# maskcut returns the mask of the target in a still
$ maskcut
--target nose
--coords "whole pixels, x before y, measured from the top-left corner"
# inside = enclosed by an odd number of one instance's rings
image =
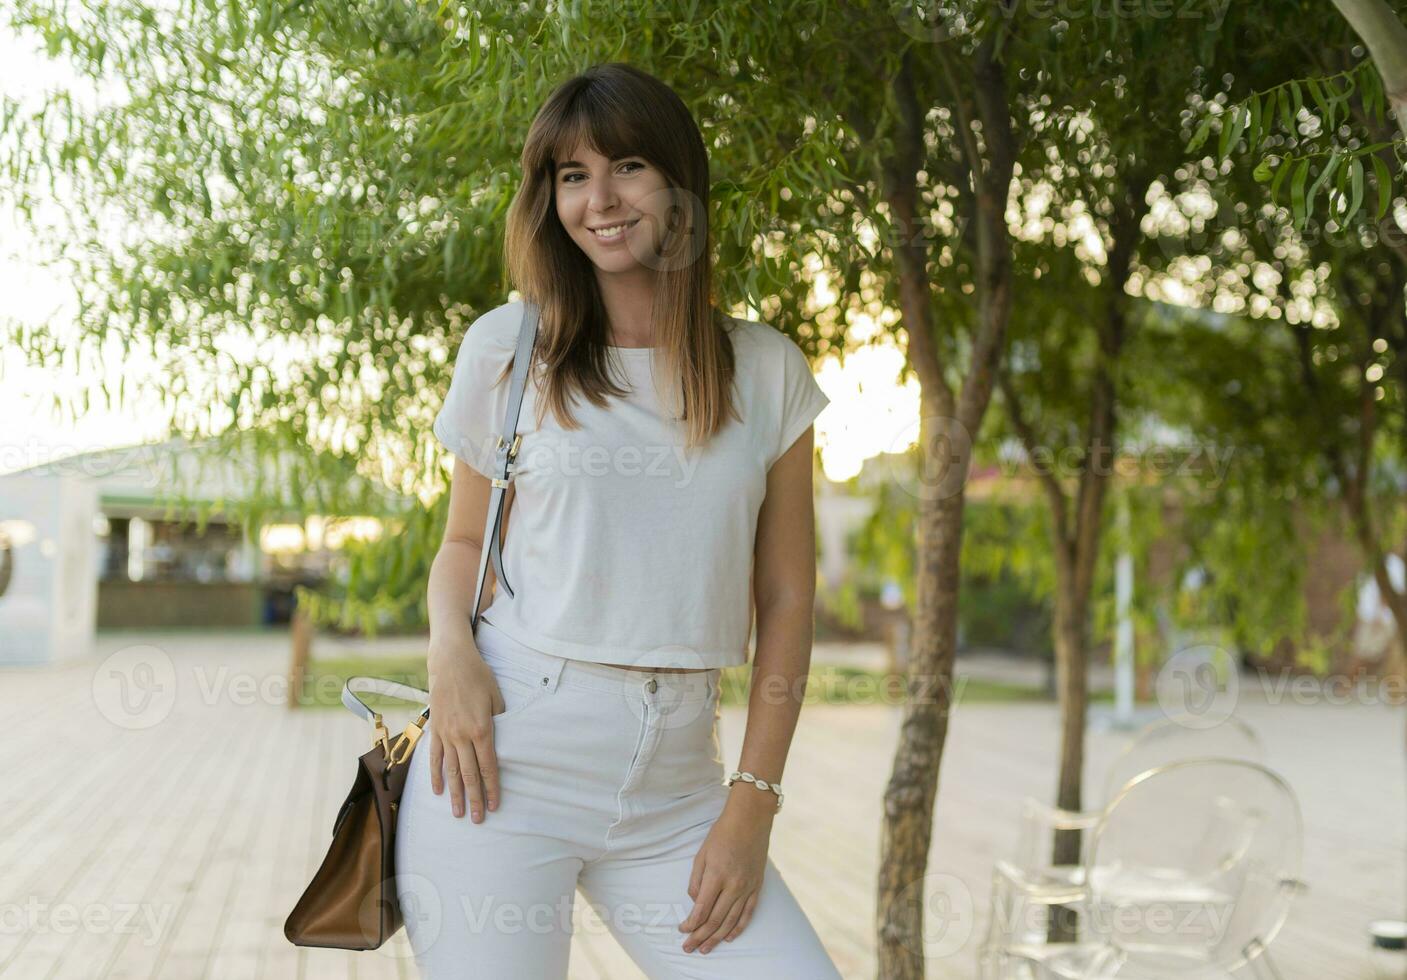
[[[613,209],[616,203],[616,196],[609,180],[594,180],[589,201],[589,208],[595,213],[603,215]]]

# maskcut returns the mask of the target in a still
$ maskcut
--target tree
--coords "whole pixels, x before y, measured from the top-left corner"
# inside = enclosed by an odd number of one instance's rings
[[[1407,28],[1384,0],[1335,0],[1336,12],[1317,4],[1289,3],[1297,29],[1293,35],[1283,30],[1283,19],[1266,29],[1252,26],[1247,41],[1253,52],[1237,53],[1238,64],[1260,75],[1250,92],[1232,103],[1227,91],[1209,91],[1204,116],[1189,149],[1197,148],[1218,125],[1217,159],[1225,160],[1245,139],[1246,153],[1262,155],[1254,171],[1258,180],[1270,183],[1270,197],[1277,202],[1286,177],[1294,227],[1302,231],[1313,212],[1319,190],[1325,190],[1331,217],[1346,225],[1365,202],[1366,164],[1372,166],[1376,194],[1375,220],[1383,222],[1402,172],[1406,145],[1403,112],[1407,95]],[[1269,83],[1262,76],[1267,65],[1278,65],[1285,52],[1292,52],[1312,73],[1300,78],[1284,78],[1277,66]],[[1364,48],[1353,44],[1349,26],[1360,35],[1373,57],[1363,58]],[[1246,74],[1236,73],[1238,85]],[[1385,114],[1392,110],[1395,124]]]
[[[1272,375],[1286,385],[1261,410],[1279,414],[1294,444],[1283,451],[1305,462],[1297,484],[1302,494],[1342,509],[1367,566],[1398,625],[1399,647],[1387,672],[1401,673],[1407,660],[1407,595],[1391,583],[1384,540],[1401,540],[1407,521],[1401,502],[1404,440],[1407,436],[1407,409],[1402,387],[1407,378],[1407,230],[1394,206],[1392,181],[1401,168],[1397,154],[1403,145],[1383,117],[1379,96],[1383,84],[1372,61],[1363,61],[1346,24],[1332,19],[1300,65],[1319,76],[1356,77],[1361,84],[1296,111],[1296,128],[1260,140],[1250,135],[1246,153],[1263,144],[1275,151],[1249,175],[1258,180],[1274,165],[1278,181],[1294,165],[1295,207],[1275,207],[1274,183],[1269,195],[1249,181],[1245,166],[1231,168],[1240,135],[1234,114],[1223,126],[1221,156],[1229,161],[1215,187],[1221,234],[1206,239],[1221,307],[1252,318],[1259,326],[1246,342],[1263,345],[1283,360]],[[1230,90],[1275,91],[1273,69],[1255,52],[1282,42],[1270,31],[1244,57],[1228,62],[1225,77]],[[1347,160],[1351,174],[1365,155],[1373,162],[1374,175],[1350,177],[1348,192],[1338,185],[1329,190],[1330,206],[1321,218],[1312,211],[1315,190],[1332,176],[1338,160]],[[1309,162],[1316,154],[1329,156],[1313,186],[1303,194]],[[1359,207],[1368,180],[1379,204],[1375,215]],[[1266,323],[1284,334],[1273,338]]]

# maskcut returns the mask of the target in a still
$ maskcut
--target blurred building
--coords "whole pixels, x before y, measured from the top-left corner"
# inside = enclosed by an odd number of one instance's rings
[[[289,620],[294,587],[323,581],[342,537],[378,535],[381,525],[373,517],[330,519],[310,512],[298,493],[297,462],[276,457],[260,462],[251,441],[211,440],[195,443],[181,439],[81,454],[0,477],[0,663],[48,662],[89,655],[94,629],[194,627],[255,627]],[[389,503],[393,494],[373,490]]]

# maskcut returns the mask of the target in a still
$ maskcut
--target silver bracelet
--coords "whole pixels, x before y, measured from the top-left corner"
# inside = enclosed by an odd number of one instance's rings
[[[729,787],[739,780],[752,783],[760,790],[771,790],[777,797],[777,811],[781,809],[784,797],[779,784],[767,782],[758,778],[750,772],[735,771],[725,779],[723,785]]]

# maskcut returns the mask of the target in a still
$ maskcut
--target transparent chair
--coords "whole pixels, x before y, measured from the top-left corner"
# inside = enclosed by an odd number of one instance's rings
[[[1265,965],[1264,952],[1285,921],[1292,899],[1304,886],[1299,876],[1303,831],[1298,802],[1282,779],[1263,765],[1232,759],[1200,759],[1173,763],[1136,776],[1111,802],[1093,828],[1085,855],[1084,895],[1065,901],[1072,941],[1039,942],[1050,930],[1011,916],[1010,906],[1021,906],[1023,914],[1036,900],[1018,887],[1021,898],[1012,900],[1009,881],[994,891],[994,922],[1004,928],[1001,944],[983,946],[982,976],[1010,980],[1109,980],[1166,980],[1170,977],[1223,978],[1240,967]],[[997,904],[1007,905],[997,923]]]
[[[1103,815],[1103,808],[1080,813],[1052,808],[1029,797],[1023,804],[1018,842],[1008,858],[997,861],[992,880],[992,913],[983,943],[978,947],[979,975],[985,978],[1031,977],[1031,962],[1052,951],[1032,949],[1031,940],[1045,937],[1053,945],[1063,945],[1070,937],[1060,918],[1078,919],[1081,907],[1076,894],[1084,884],[1089,833]],[[1167,717],[1143,727],[1114,761],[1107,772],[1103,803],[1107,806],[1136,776],[1175,763],[1200,759],[1233,759],[1263,764],[1265,754],[1262,741],[1252,727],[1237,718],[1227,718],[1210,727],[1202,717]],[[1052,922],[1047,928],[1019,927],[1018,923],[1044,917]],[[1019,946],[1019,962],[1014,962],[1002,951]],[[1261,964],[1274,971],[1267,951]],[[1061,854],[1056,854],[1057,835],[1063,837]],[[1230,813],[1220,813],[1221,822],[1230,825]],[[1215,836],[1206,837],[1207,847],[1215,846]]]
[[[1060,963],[1079,951],[1088,963],[1115,965],[1117,953],[1100,940],[1085,938],[1092,935],[1088,891],[1081,886],[1060,891],[1054,888],[1032,889],[1028,882],[1015,877],[1011,864],[998,863],[992,881],[991,917],[986,935],[978,950],[978,976],[984,980],[1043,980],[1058,976],[1046,963],[1047,958]]]
[[[1175,715],[1151,723],[1143,728],[1110,766],[1106,774],[1102,804],[1107,805],[1134,778],[1150,770],[1181,761],[1199,758],[1229,758],[1263,764],[1267,761],[1263,742],[1252,727],[1238,718],[1228,717],[1209,727],[1199,716]]]
[[[1076,931],[1068,925],[1086,913],[1086,847],[1101,814],[1066,811],[1029,798],[1023,801],[1017,843],[1008,857],[996,860],[992,880],[990,914],[986,934],[978,949],[979,976],[993,980],[1033,977],[1031,962],[1039,960],[1047,942],[1057,941]]]

